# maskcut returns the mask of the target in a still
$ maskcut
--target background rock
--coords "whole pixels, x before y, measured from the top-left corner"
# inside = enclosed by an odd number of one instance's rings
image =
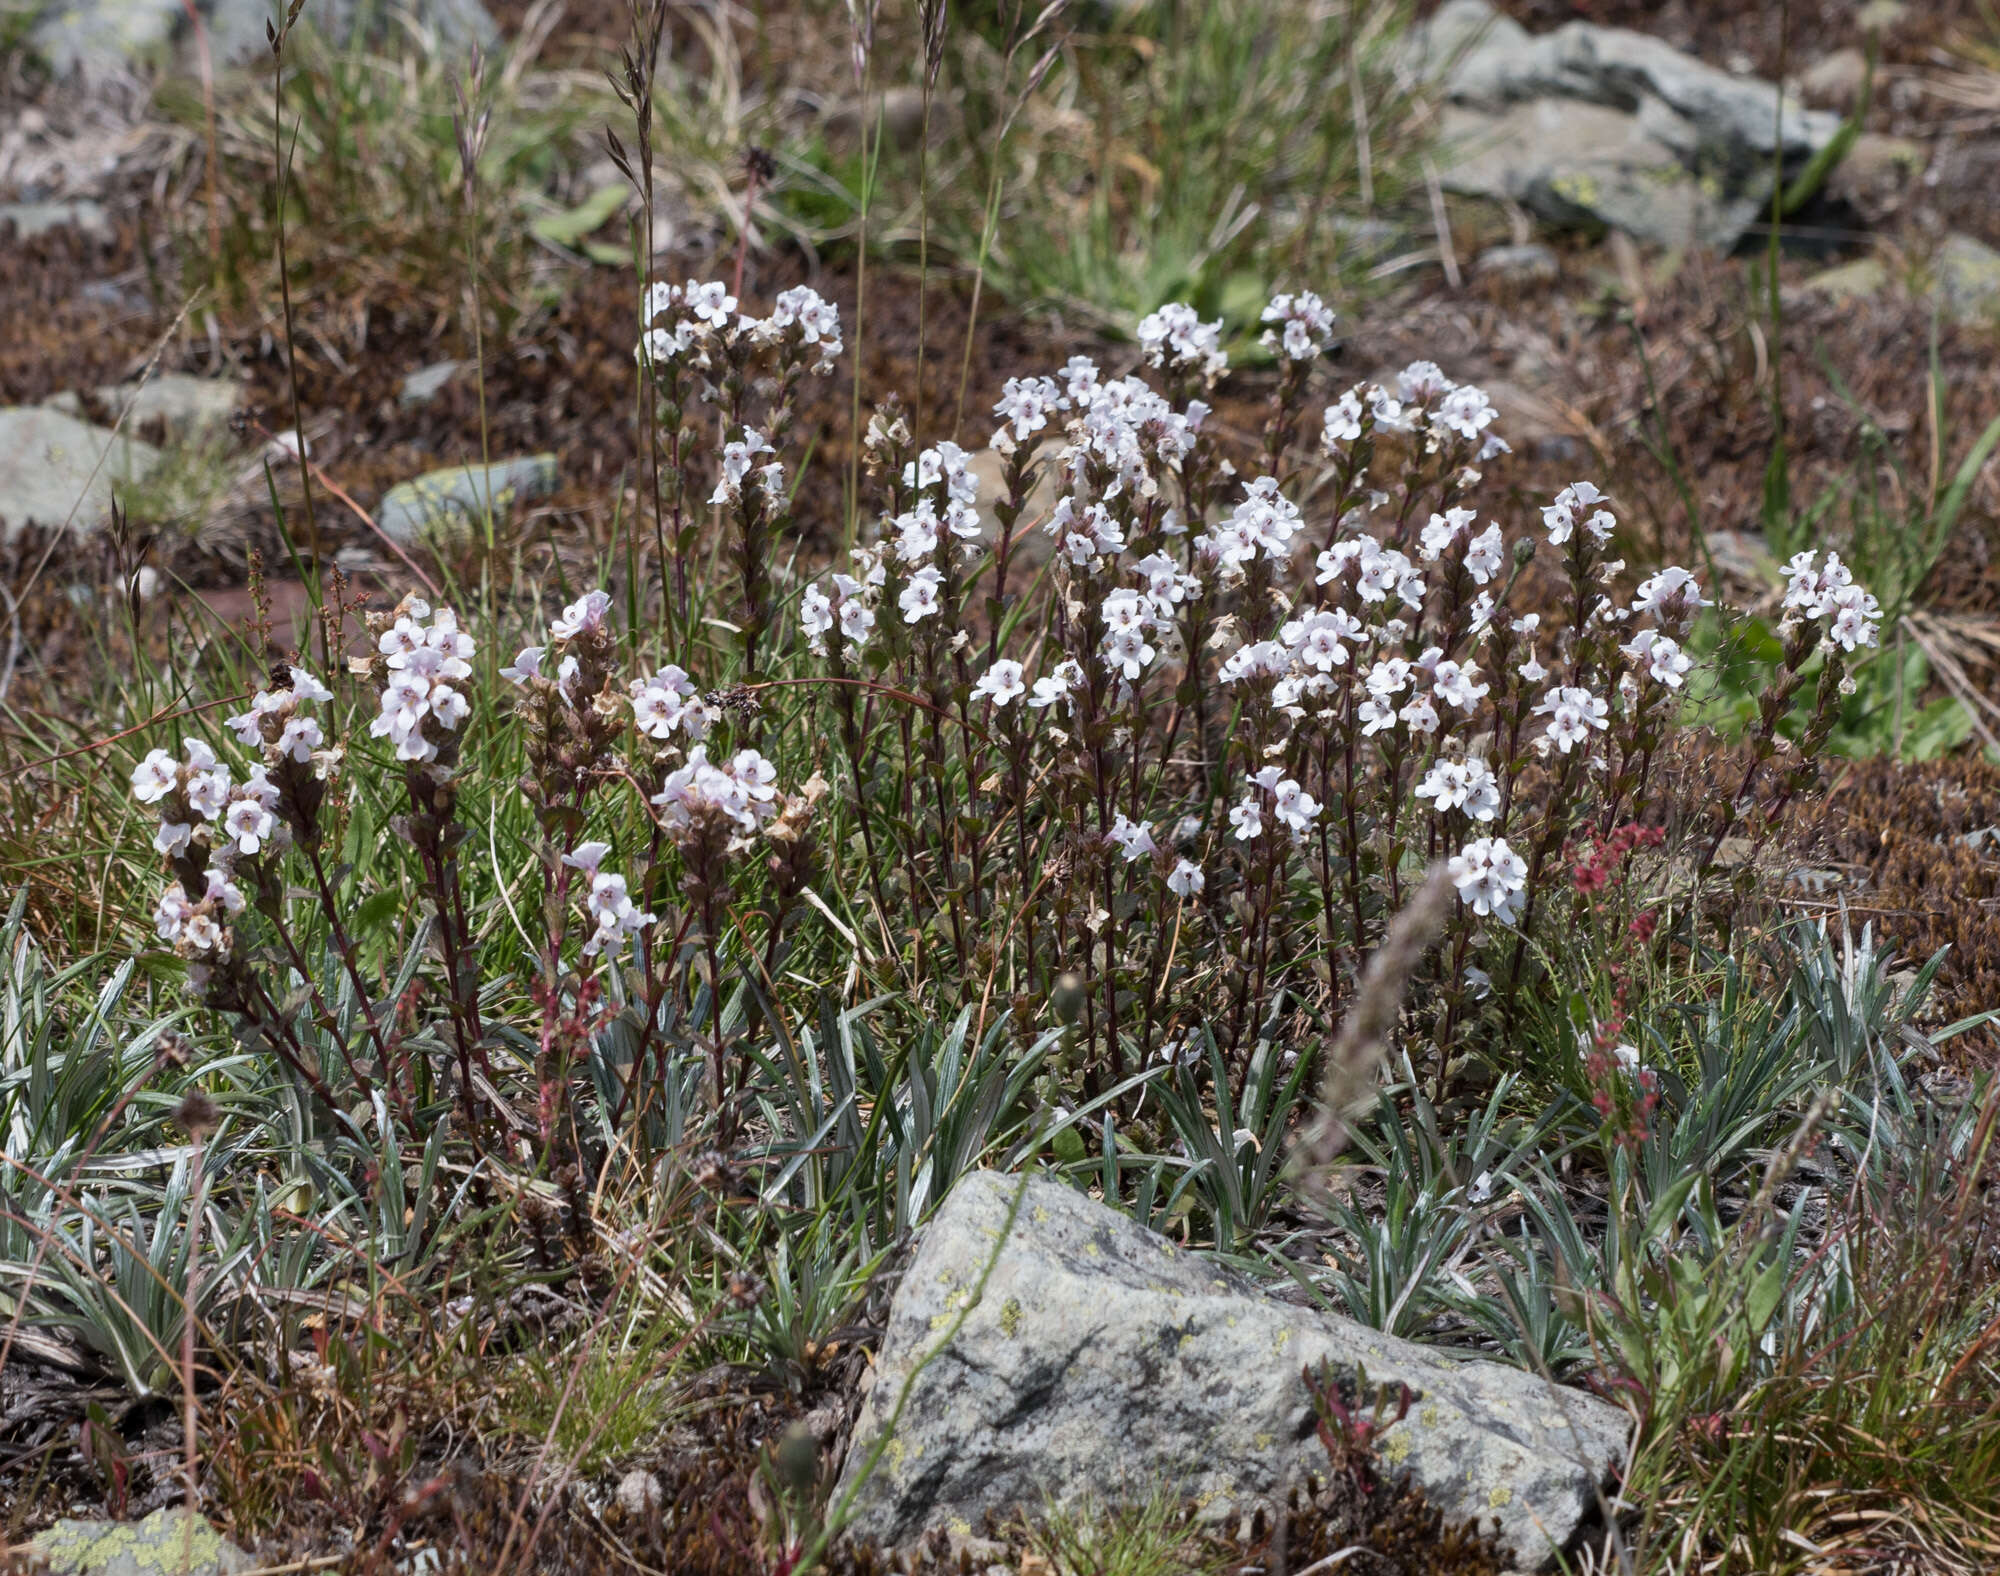
[[[395,486],[383,496],[375,521],[391,539],[406,546],[431,538],[449,544],[466,537],[480,525],[489,502],[497,515],[505,515],[518,500],[548,496],[558,483],[557,457],[551,453],[495,461],[489,466],[476,465],[445,468]]]
[[[2000,318],[2000,252],[1969,236],[1955,233],[1946,238],[1935,261],[1937,280],[1946,314],[1957,321],[1970,323]]]
[[[0,537],[30,523],[59,527],[72,513],[78,528],[92,529],[108,516],[115,486],[142,478],[158,462],[161,452],[149,445],[48,407],[19,407],[0,411]]]
[[[1834,136],[1839,117],[1781,102],[1775,85],[1719,71],[1645,34],[1580,21],[1534,36],[1483,0],[1450,0],[1409,44],[1412,70],[1441,77],[1447,103],[1443,135],[1460,152],[1443,173],[1443,184],[1462,193],[1515,200],[1553,223],[1598,222],[1667,246],[1697,242],[1727,250],[1770,205],[1773,137],[1776,130],[1789,177]]]
[[[33,1541],[30,1549],[58,1576],[237,1576],[253,1568],[254,1561],[219,1535],[205,1520],[197,1518],[190,1529],[184,1509],[162,1509],[135,1523],[61,1520]]]
[[[1546,1562],[1596,1507],[1596,1489],[1623,1454],[1628,1421],[1618,1408],[1496,1363],[1454,1358],[1317,1311],[1282,1303],[1064,1185],[1031,1179],[1010,1233],[1005,1228],[1018,1178],[980,1172],[960,1183],[928,1228],[892,1305],[884,1345],[837,1496],[858,1481],[856,1534],[899,1545],[931,1527],[967,1532],[984,1513],[1079,1499],[1145,1498],[1163,1484],[1220,1516],[1281,1494],[1298,1475],[1325,1467],[1301,1370],[1326,1360],[1366,1407],[1380,1385],[1406,1384],[1416,1394],[1407,1416],[1380,1435],[1380,1460],[1412,1476],[1449,1518],[1495,1520],[1525,1562]],[[913,1373],[917,1375],[874,1474],[861,1482],[861,1468]],[[967,1304],[996,1245],[999,1251],[983,1293],[956,1334],[917,1372]]]

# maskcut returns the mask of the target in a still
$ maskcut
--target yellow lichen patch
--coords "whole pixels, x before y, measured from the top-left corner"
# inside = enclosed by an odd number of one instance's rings
[[[1004,1335],[1010,1338],[1014,1337],[1018,1332],[1022,1318],[1022,1306],[1017,1298],[1010,1296],[1003,1302],[998,1321]]]
[[[1400,1468],[1407,1460],[1411,1451],[1411,1442],[1406,1432],[1398,1430],[1385,1434],[1378,1447],[1380,1456],[1392,1467]]]
[[[1432,1402],[1421,1408],[1418,1415],[1419,1425],[1427,1429],[1439,1427],[1443,1420],[1442,1409]]]
[[[1512,1490],[1504,1485],[1496,1485],[1491,1491],[1488,1497],[1488,1503],[1489,1507],[1497,1510],[1511,1503],[1512,1497]]]

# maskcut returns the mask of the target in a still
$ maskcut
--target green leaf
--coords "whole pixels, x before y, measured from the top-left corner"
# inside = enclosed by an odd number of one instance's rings
[[[585,238],[604,226],[622,207],[630,193],[624,185],[608,185],[599,188],[576,207],[532,220],[529,227],[535,237],[555,245],[573,249]],[[626,260],[624,249],[619,249],[615,260],[621,263]]]

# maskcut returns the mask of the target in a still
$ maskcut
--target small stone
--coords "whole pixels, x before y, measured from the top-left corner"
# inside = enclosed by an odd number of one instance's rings
[[[616,1492],[617,1502],[626,1515],[635,1519],[647,1518],[657,1514],[663,1502],[663,1490],[658,1478],[651,1472],[642,1468],[633,1468],[620,1479]]]
[[[402,381],[399,394],[399,403],[406,407],[424,405],[434,399],[467,363],[456,360],[443,360],[426,366],[406,376]]]
[[[1521,285],[1548,283],[1556,280],[1560,273],[1559,261],[1553,249],[1540,243],[1490,247],[1479,255],[1474,265],[1475,276]]]
[[[873,136],[878,116],[882,135],[893,143],[905,143],[920,136],[923,127],[924,99],[922,91],[916,87],[898,86],[876,95],[872,101],[850,100],[831,109],[825,117],[825,129],[829,139],[853,140],[864,130],[864,108],[866,112],[866,130]],[[931,108],[933,127],[938,123],[941,102],[934,98]]]
[[[469,542],[481,530],[489,502],[496,517],[507,513],[517,501],[553,494],[559,482],[558,458],[551,453],[495,461],[491,466],[470,465],[442,469],[393,487],[384,495],[375,516],[378,526],[393,540],[406,547],[431,539],[448,546]]]
[[[1954,233],[1946,238],[1936,258],[1936,279],[1947,314],[1960,323],[1984,322],[2000,315],[2000,252],[1969,236]]]
[[[1866,55],[1861,48],[1850,46],[1835,51],[1816,61],[1801,74],[1798,85],[1802,95],[1810,101],[1845,110],[1857,102],[1867,71]]]
[[[216,1532],[204,1518],[189,1518],[184,1508],[159,1509],[140,1522],[59,1520],[28,1546],[56,1576],[237,1576],[253,1568],[255,1561]]]
[[[74,199],[63,201],[0,203],[0,232],[11,223],[19,240],[28,240],[60,227],[72,227],[91,239],[108,245],[114,238],[113,227],[103,204],[91,199]]]
[[[1841,162],[1829,176],[1826,189],[1829,198],[1846,202],[1871,224],[1879,224],[1891,217],[1901,206],[1929,164],[1929,151],[1923,143],[1910,139],[1865,132],[1857,137]]]
[[[159,449],[49,407],[19,407],[0,411],[0,539],[30,523],[54,527],[71,519],[79,529],[94,529],[108,516],[116,487],[141,479],[160,461]]]
[[[1803,289],[1837,300],[1865,299],[1879,294],[1888,282],[1888,270],[1880,258],[1867,257],[1820,271],[1805,281]]]

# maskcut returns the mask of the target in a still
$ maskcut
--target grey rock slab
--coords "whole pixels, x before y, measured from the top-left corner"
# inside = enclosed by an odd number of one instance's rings
[[[855,1533],[893,1548],[935,1528],[965,1534],[984,1514],[1080,1500],[1145,1499],[1164,1485],[1218,1518],[1278,1499],[1305,1473],[1326,1470],[1302,1370],[1325,1363],[1363,1406],[1384,1386],[1407,1385],[1414,1395],[1407,1415],[1380,1434],[1379,1457],[1389,1470],[1408,1473],[1448,1517],[1494,1522],[1525,1564],[1548,1563],[1597,1506],[1597,1492],[1625,1451],[1627,1416],[1607,1403],[1491,1361],[1462,1359],[1267,1296],[1249,1283],[1054,1180],[1029,1179],[1010,1230],[1007,1223],[1020,1179],[982,1171],[961,1181],[926,1230],[891,1306],[883,1346],[835,1498],[857,1485]],[[864,1465],[881,1443],[873,1474]]]
[[[489,465],[458,466],[435,471],[389,489],[376,512],[376,522],[390,538],[405,546],[429,539],[450,542],[466,539],[483,521],[489,502],[496,515],[505,515],[517,501],[546,496],[555,491],[559,478],[557,457],[552,453],[498,460]]]
[[[237,1576],[254,1568],[255,1561],[216,1532],[206,1520],[196,1517],[191,1524],[184,1509],[162,1509],[137,1522],[60,1520],[33,1541],[30,1548],[58,1576]]]
[[[0,410],[0,530],[11,533],[30,523],[56,527],[71,518],[79,528],[92,529],[107,517],[116,487],[142,478],[160,460],[159,449],[48,407],[18,407]]]
[[[123,413],[126,431],[141,431],[157,422],[172,441],[184,441],[210,435],[225,429],[242,398],[242,388],[231,380],[165,372],[146,381],[105,387],[97,391],[98,397],[115,418]]]
[[[1946,237],[1938,253],[1935,264],[1937,282],[1947,314],[1958,322],[1976,322],[2000,317],[2000,252],[1967,235],[1953,234]]]
[[[1801,167],[1838,131],[1838,116],[1804,109],[1767,82],[1731,76],[1642,33],[1577,21],[1535,36],[1482,0],[1450,0],[1407,46],[1406,70],[1441,79],[1447,106],[1442,139],[1458,157],[1442,176],[1445,186],[1462,193],[1512,199],[1554,223],[1598,222],[1668,246],[1694,241],[1726,250],[1769,205],[1774,133],[1789,174]]]
[[[1802,286],[1805,290],[1837,300],[1853,300],[1870,298],[1880,294],[1887,286],[1889,279],[1888,270],[1882,259],[1867,257],[1820,271],[1807,279]]]
[[[113,239],[113,227],[104,206],[93,198],[51,201],[0,203],[0,231],[12,224],[19,240],[28,240],[60,227],[72,227],[93,239],[107,243]]]
[[[1533,242],[1516,245],[1502,245],[1491,247],[1480,253],[1474,264],[1474,275],[1520,284],[1550,283],[1556,280],[1560,273],[1559,261],[1553,248]]]
[[[458,360],[443,360],[423,367],[407,375],[401,382],[398,402],[405,406],[420,406],[432,401],[467,364]]]

